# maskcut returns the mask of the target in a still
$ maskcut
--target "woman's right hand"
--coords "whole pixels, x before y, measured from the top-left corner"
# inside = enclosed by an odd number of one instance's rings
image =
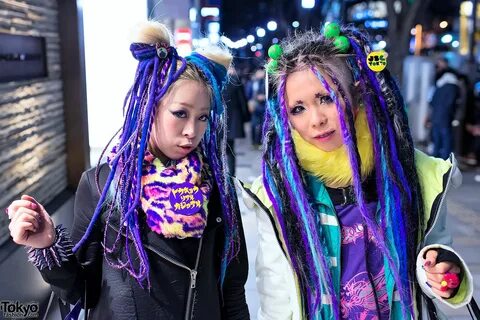
[[[14,242],[21,245],[29,246],[35,248],[43,248],[50,247],[55,242],[55,229],[54,224],[49,215],[41,204],[37,202],[34,198],[27,195],[23,195],[20,200],[13,201],[7,209],[7,213],[11,221],[9,225],[10,234],[12,237]]]

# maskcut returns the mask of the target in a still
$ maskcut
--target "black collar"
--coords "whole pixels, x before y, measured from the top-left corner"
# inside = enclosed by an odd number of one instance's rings
[[[356,204],[356,199],[353,186],[349,186],[344,188],[334,188],[326,187],[328,193],[331,199],[334,206],[341,205],[347,205]],[[377,201],[378,197],[377,196],[375,179],[375,175],[371,174],[366,180],[362,182],[362,188],[366,202],[372,202]]]

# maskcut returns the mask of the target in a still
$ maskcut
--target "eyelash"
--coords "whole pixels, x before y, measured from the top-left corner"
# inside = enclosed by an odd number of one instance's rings
[[[186,112],[182,111],[176,111],[172,112],[173,115],[178,118],[186,118],[187,115]]]
[[[320,100],[321,104],[328,104],[333,103],[333,99],[328,95],[323,95],[325,96],[321,96],[317,98]]]
[[[319,99],[321,104],[329,104],[333,103],[333,99],[328,95],[323,95],[325,96],[320,96],[316,98]],[[298,114],[305,110],[304,106],[302,105],[295,105],[290,111],[291,114],[294,115]]]
[[[209,116],[207,115],[202,115],[199,119],[200,121],[207,122],[209,120]]]
[[[187,117],[187,113],[184,111],[175,111],[171,113],[178,118],[183,119]],[[207,115],[203,115],[199,117],[199,119],[200,121],[205,122],[209,120],[209,116]]]
[[[298,106],[294,106],[290,111],[290,112],[292,115],[296,115],[300,113],[306,109],[301,105],[296,105]],[[298,110],[301,108],[302,108],[302,110]]]

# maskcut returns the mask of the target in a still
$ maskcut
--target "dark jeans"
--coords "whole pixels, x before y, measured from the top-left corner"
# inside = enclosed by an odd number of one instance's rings
[[[233,176],[235,175],[235,166],[236,166],[234,146],[235,142],[234,139],[227,139],[227,153],[226,151],[228,166],[229,174]]]
[[[432,156],[437,157],[447,160],[450,155],[452,151],[452,127],[449,125],[433,125],[432,130],[432,138],[434,146],[434,151]]]
[[[264,113],[258,114],[254,113],[252,116],[251,121],[251,134],[252,144],[255,145],[261,145],[262,143],[262,129],[264,117]]]

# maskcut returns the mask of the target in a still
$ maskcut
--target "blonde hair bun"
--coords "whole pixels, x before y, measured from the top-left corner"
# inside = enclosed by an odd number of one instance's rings
[[[155,21],[144,21],[137,24],[132,31],[130,38],[132,43],[141,43],[148,44],[165,43],[171,46],[172,42],[172,38],[171,33],[165,25],[159,22]]]
[[[194,51],[217,63],[223,66],[228,70],[232,62],[233,57],[229,50],[227,48],[216,45],[211,45],[204,47],[196,50]]]

